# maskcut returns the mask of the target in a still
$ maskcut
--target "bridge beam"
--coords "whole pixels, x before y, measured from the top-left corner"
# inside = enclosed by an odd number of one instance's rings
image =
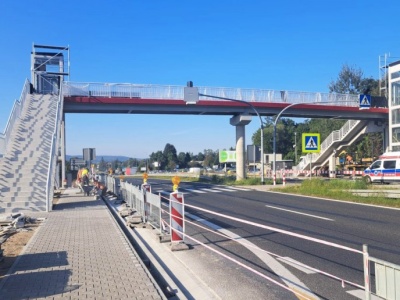
[[[248,125],[252,119],[252,115],[246,115],[242,114],[234,116],[230,120],[230,124],[236,127],[236,180],[241,180],[246,178],[245,165],[245,125]]]

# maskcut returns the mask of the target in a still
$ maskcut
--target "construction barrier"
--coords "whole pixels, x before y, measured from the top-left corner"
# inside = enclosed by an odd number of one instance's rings
[[[151,194],[151,185],[147,183],[145,183],[141,185],[141,190],[143,191],[144,199],[144,216],[145,222],[147,222],[149,214],[150,214],[150,207],[147,200],[147,195],[150,194]]]
[[[183,193],[179,192],[174,192],[170,194],[170,210],[171,238],[171,242],[182,242],[184,238],[183,233],[185,232],[184,227],[184,202]]]

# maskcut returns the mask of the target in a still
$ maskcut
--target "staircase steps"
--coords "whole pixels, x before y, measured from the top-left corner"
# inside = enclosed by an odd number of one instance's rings
[[[0,159],[0,213],[11,213],[29,211],[46,211],[46,192],[52,141],[55,128],[57,103],[59,99],[54,95],[28,94],[20,118],[16,122],[12,131],[6,154]]]

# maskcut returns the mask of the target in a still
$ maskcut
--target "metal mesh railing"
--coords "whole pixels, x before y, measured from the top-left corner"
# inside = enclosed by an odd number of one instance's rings
[[[25,81],[19,100],[15,101],[11,112],[7,122],[6,127],[3,133],[0,133],[0,157],[6,154],[7,149],[7,145],[8,145],[11,133],[16,122],[21,115],[24,104],[26,100],[27,94],[29,94],[30,88],[30,84],[28,80],[25,80]]]
[[[199,94],[202,94],[228,98],[251,102],[295,103],[307,103],[332,105],[336,105],[354,107],[359,107],[359,102],[358,95],[331,93],[305,92],[293,91],[252,89],[213,87],[198,87]],[[118,97],[131,98],[154,99],[171,99],[184,100],[184,86],[139,84],[117,83],[99,83],[65,82],[63,91],[64,96],[105,97]],[[200,99],[210,101],[222,101],[206,96],[201,96]]]

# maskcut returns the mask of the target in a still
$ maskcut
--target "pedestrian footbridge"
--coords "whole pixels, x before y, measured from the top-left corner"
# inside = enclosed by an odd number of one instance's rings
[[[77,83],[64,81],[70,72],[64,68],[70,64],[66,59],[69,55],[68,47],[34,45],[32,53],[31,80],[25,82],[20,99],[16,101],[12,110],[5,130],[0,136],[0,213],[10,213],[28,211],[51,211],[54,192],[61,187],[65,177],[64,113],[165,114],[218,115],[230,115],[240,122],[234,126],[241,127],[241,116],[245,116],[247,121],[257,115],[261,121],[261,116],[276,116],[285,109],[284,117],[319,118],[339,118],[349,120],[341,130],[333,132],[321,146],[321,153],[303,159],[297,169],[324,165],[332,155],[333,151],[350,144],[359,138],[361,134],[376,127],[376,123],[387,123],[388,109],[381,99],[372,99],[371,109],[360,109],[358,95],[330,93],[317,93],[234,88],[198,87],[200,97],[195,103],[185,101],[185,86],[167,86],[143,84]]]

